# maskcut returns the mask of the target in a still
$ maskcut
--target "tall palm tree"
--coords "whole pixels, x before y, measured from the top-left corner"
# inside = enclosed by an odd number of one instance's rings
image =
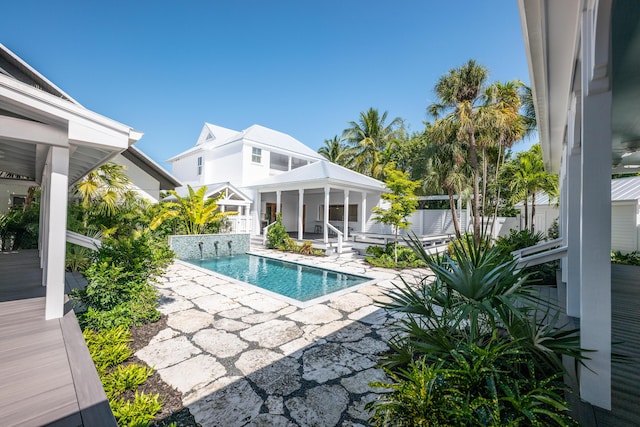
[[[426,174],[423,182],[423,186],[427,192],[431,192],[440,193],[443,189],[448,196],[450,209],[452,214],[453,223],[455,232],[457,238],[461,238],[461,230],[458,218],[455,199],[455,195],[459,195],[469,183],[468,175],[464,169],[467,164],[465,161],[465,154],[455,140],[455,135],[449,135],[448,139],[444,136],[437,133],[442,129],[434,129],[428,125],[426,133],[428,139],[426,147],[427,160],[426,167]]]
[[[481,238],[481,230],[480,223],[482,214],[480,210],[480,166],[478,148],[478,144],[476,140],[478,128],[481,120],[483,95],[488,77],[488,72],[486,68],[477,64],[474,60],[470,60],[459,68],[452,69],[439,79],[435,87],[435,93],[440,101],[428,107],[428,111],[436,118],[441,117],[433,125],[434,127],[457,128],[456,140],[468,150],[469,165],[471,169],[473,194],[473,231],[476,244],[480,244]]]
[[[343,136],[353,150],[352,155],[351,167],[356,171],[380,180],[384,175],[384,159],[383,153],[387,152],[390,143],[399,136],[403,127],[403,120],[398,117],[394,118],[389,124],[386,124],[388,112],[385,111],[382,115],[375,108],[371,108],[365,112],[361,112],[358,122],[354,121],[349,122],[349,127],[343,132]]]
[[[331,162],[344,166],[347,166],[350,158],[351,150],[343,141],[343,140],[336,135],[332,139],[328,139],[324,140],[324,145],[318,149],[318,153],[324,157]]]
[[[556,196],[558,191],[558,184],[557,175],[548,174],[545,170],[540,145],[536,143],[531,149],[526,152],[519,153],[514,160],[505,167],[505,177],[508,181],[511,189],[513,192],[514,202],[524,201],[525,228],[535,232],[535,199],[537,194],[543,191],[547,193],[550,198]],[[531,198],[531,213],[529,214],[528,210],[529,198]],[[531,220],[529,224],[529,217]]]

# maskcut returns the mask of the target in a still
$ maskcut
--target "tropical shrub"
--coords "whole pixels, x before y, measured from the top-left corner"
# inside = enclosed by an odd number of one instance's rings
[[[378,267],[387,268],[414,268],[426,266],[424,262],[418,258],[412,249],[404,246],[398,246],[396,247],[394,242],[391,242],[383,247],[379,246],[371,246],[367,247],[366,252],[369,256],[365,256],[365,261],[370,264]],[[397,254],[397,263],[394,258]]]
[[[136,391],[134,397],[133,401],[122,399],[115,400],[110,402],[114,415],[120,426],[134,427],[147,426],[153,420],[156,413],[161,409],[162,405],[158,394],[150,395]]]
[[[153,373],[153,369],[137,364],[122,365],[132,354],[129,344],[132,335],[127,327],[119,327],[97,332],[87,328],[82,332],[99,376],[102,382],[112,410],[119,426],[147,426],[161,408],[161,403],[158,395],[148,395],[138,392],[137,388],[147,380]],[[122,397],[126,391],[135,391],[133,401]]]
[[[173,255],[164,242],[153,239],[148,232],[139,232],[132,236],[113,239],[105,239],[102,246],[94,255],[94,262],[83,272],[88,282],[85,289],[72,291],[72,297],[76,303],[85,306],[87,310],[79,315],[79,321],[85,327],[101,330],[121,326],[128,327],[158,320],[161,314],[156,310],[158,295],[157,291],[150,282],[162,273],[172,259]]]
[[[499,237],[496,241],[496,246],[507,256],[513,251],[526,248],[540,243],[544,241],[546,236],[541,232],[533,232],[527,229],[519,231],[511,229],[509,235]],[[556,285],[556,272],[559,267],[558,261],[553,261],[525,268],[523,272],[527,274],[530,282],[540,285]]]
[[[0,215],[0,238],[1,250],[9,251],[21,249],[32,249],[37,248],[39,224],[39,202],[33,201],[23,206],[13,207],[10,211],[5,214]]]
[[[372,423],[380,425],[573,425],[564,400],[562,377],[565,372],[561,356],[566,355],[580,361],[584,359],[576,330],[566,330],[558,325],[552,304],[541,299],[513,259],[497,247],[475,246],[472,236],[466,236],[464,244],[452,246],[453,253],[430,257],[416,238],[411,239],[411,246],[434,274],[424,277],[417,286],[404,283],[389,293],[390,301],[380,304],[398,317],[398,333],[389,343],[392,350],[381,362],[392,382],[382,385],[391,391],[369,406],[373,409]]]
[[[619,251],[611,251],[611,262],[613,263],[640,266],[640,252],[635,251],[625,254]]]
[[[169,190],[169,193],[176,201],[167,201],[161,203],[161,211],[151,220],[150,228],[154,230],[167,220],[175,219],[179,222],[181,222],[186,234],[197,234],[216,233],[225,226],[225,221],[228,216],[234,215],[238,212],[221,212],[218,208],[217,201],[225,195],[221,193],[217,197],[205,198],[207,187],[203,186],[196,191],[190,186],[188,186],[188,195],[182,198],[175,190]]]
[[[281,214],[276,214],[276,221],[270,225],[267,231],[266,247],[272,249],[277,249],[284,250],[286,244],[288,239],[290,239],[285,227],[282,223],[282,218]]]

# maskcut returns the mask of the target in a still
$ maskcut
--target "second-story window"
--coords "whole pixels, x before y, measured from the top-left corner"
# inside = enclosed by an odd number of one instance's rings
[[[252,150],[252,162],[257,163],[261,163],[261,159],[262,153],[261,148],[253,147]]]
[[[202,172],[203,160],[202,156],[201,156],[197,158],[197,174],[198,176],[202,175]]]

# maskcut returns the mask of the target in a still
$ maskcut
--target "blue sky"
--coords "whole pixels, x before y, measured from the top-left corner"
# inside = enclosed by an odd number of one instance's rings
[[[193,146],[205,121],[239,131],[257,123],[289,134],[316,150],[324,140],[340,134],[350,120],[357,120],[359,113],[371,107],[388,112],[390,118],[401,116],[412,131],[422,130],[427,106],[434,101],[433,88],[439,76],[473,58],[490,69],[490,80],[529,79],[516,0],[489,0],[306,1],[230,0],[204,1],[41,1],[21,0],[3,4],[0,19],[0,41],[87,108],[143,131],[146,135],[136,145],[166,168],[166,159]]]

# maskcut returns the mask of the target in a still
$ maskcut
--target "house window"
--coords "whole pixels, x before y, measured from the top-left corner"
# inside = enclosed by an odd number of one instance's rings
[[[14,195],[13,194],[11,202],[12,200],[11,206],[14,207],[18,207],[22,206],[26,204],[26,196],[20,196]]]
[[[344,210],[344,205],[329,205],[329,221],[344,221],[344,216],[343,212]],[[358,222],[358,213],[357,204],[350,204],[349,207],[348,217],[348,221],[353,222]],[[320,209],[318,217],[320,221],[324,221],[324,205],[320,205],[319,208]]]
[[[252,162],[257,163],[261,163],[261,160],[262,152],[261,148],[253,147],[252,150]]]
[[[288,156],[272,152],[270,156],[270,169],[275,170],[284,171],[288,171]]]
[[[291,168],[292,170],[302,166],[304,166],[308,164],[308,161],[306,160],[293,157],[292,156],[291,163]]]
[[[197,158],[197,174],[198,176],[202,175],[202,171],[203,159],[201,156]]]

